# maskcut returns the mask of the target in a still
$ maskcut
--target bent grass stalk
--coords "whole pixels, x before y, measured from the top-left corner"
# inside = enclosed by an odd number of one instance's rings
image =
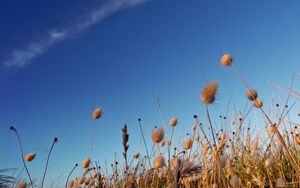
[[[32,180],[30,174],[26,165],[26,163],[24,159],[24,155],[22,146],[21,142],[20,137],[15,127],[11,126],[10,129],[12,131],[16,134],[18,141],[20,149],[22,160],[23,164],[29,178],[30,182],[32,188],[34,188]]]
[[[46,174],[48,167],[48,165],[51,154],[52,151],[54,146],[58,141],[57,137],[55,137],[53,141],[52,145],[48,154],[47,161],[46,160],[46,165],[43,177],[42,179],[41,188],[43,188],[43,186]]]
[[[69,181],[69,179],[71,175],[78,165],[77,162],[70,172],[68,176],[65,184],[65,188],[67,188],[68,183]]]

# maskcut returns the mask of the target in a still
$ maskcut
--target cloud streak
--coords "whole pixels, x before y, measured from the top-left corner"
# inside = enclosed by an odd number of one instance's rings
[[[13,50],[12,54],[8,59],[4,61],[4,65],[8,67],[22,67],[30,63],[34,59],[45,53],[51,46],[67,39],[86,30],[93,25],[97,24],[109,16],[115,14],[115,13],[124,9],[138,5],[149,0],[108,0],[99,7],[91,11],[82,18],[81,20],[74,24],[66,27],[60,30],[54,29],[49,30],[46,36],[36,41],[29,42],[26,48]]]

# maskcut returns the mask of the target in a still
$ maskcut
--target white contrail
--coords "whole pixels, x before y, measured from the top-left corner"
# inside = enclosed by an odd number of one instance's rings
[[[131,7],[145,2],[149,0],[107,0],[107,2],[103,4],[99,7],[91,11],[86,15],[80,21],[61,30],[54,29],[48,30],[48,35],[36,41],[30,41],[26,48],[22,49],[17,49],[13,50],[12,55],[8,59],[4,61],[4,65],[8,67],[16,66],[17,67],[22,67],[27,64],[33,59],[41,55],[46,52],[49,47],[56,43],[60,42],[77,34],[87,29],[91,26],[100,22],[107,17],[117,12],[126,8]]]

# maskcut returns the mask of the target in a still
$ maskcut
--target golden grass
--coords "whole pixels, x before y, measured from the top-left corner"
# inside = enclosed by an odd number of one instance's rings
[[[144,142],[145,153],[140,151],[129,156],[127,152],[131,152],[128,145],[129,133],[125,125],[122,130],[122,139],[124,164],[120,164],[116,158],[111,164],[111,169],[101,168],[94,159],[88,158],[82,162],[82,172],[66,183],[66,187],[82,187],[113,188],[117,187],[132,188],[138,187],[145,188],[156,188],[165,187],[169,188],[226,187],[238,188],[247,187],[300,187],[300,140],[298,124],[291,121],[290,116],[292,111],[287,107],[287,103],[282,105],[276,104],[276,108],[271,108],[270,112],[266,113],[262,102],[258,97],[257,91],[251,88],[233,63],[231,55],[227,54],[221,57],[220,63],[225,67],[232,68],[245,85],[247,92],[247,97],[255,108],[249,108],[260,113],[265,129],[264,133],[256,127],[264,127],[244,114],[240,113],[234,108],[231,116],[220,116],[222,120],[220,126],[210,114],[208,108],[215,100],[218,85],[216,80],[205,85],[200,94],[201,101],[206,109],[206,117],[194,115],[195,123],[191,129],[192,133],[183,140],[177,140],[173,138],[174,129],[181,126],[176,117],[169,119],[170,131],[164,126],[157,128],[148,135],[152,141],[152,150],[148,150],[140,118],[138,120],[141,138]],[[93,113],[94,120],[100,118],[102,110],[98,108]],[[35,155],[31,154],[27,160],[32,161]],[[22,184],[26,186],[26,182],[22,182],[18,187]],[[200,118],[207,121],[200,122]],[[15,132],[15,128],[10,128]],[[160,114],[162,119],[161,107]]]

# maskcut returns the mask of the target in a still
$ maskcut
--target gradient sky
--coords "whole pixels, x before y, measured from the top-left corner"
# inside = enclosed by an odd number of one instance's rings
[[[300,71],[300,1],[264,0],[244,1],[240,0],[206,1],[158,0],[147,1],[141,0],[95,0],[87,1],[83,0],[63,1],[59,0],[44,2],[36,0],[24,1],[0,1],[0,109],[0,168],[20,168],[21,162],[15,137],[9,130],[9,126],[14,125],[19,132],[26,152],[37,151],[37,159],[28,166],[35,178],[40,178],[48,151],[55,136],[60,140],[54,148],[46,181],[51,182],[61,175],[65,176],[73,166],[89,156],[89,146],[91,135],[91,128],[94,124],[91,114],[96,107],[103,108],[103,117],[96,122],[94,156],[103,165],[106,159],[110,165],[116,152],[120,159],[122,155],[121,128],[126,122],[129,130],[129,153],[143,152],[139,136],[137,119],[141,117],[146,131],[161,123],[154,93],[159,92],[165,122],[174,116],[180,119],[176,132],[187,133],[193,123],[193,114],[198,113],[201,106],[199,94],[203,85],[212,80],[218,80],[219,86],[217,101],[211,108],[213,117],[217,119],[220,114],[224,115],[231,95],[233,95],[232,102],[242,109],[247,103],[244,86],[231,69],[226,69],[220,65],[219,60],[223,53],[233,54],[235,64],[252,86],[256,88],[265,105],[269,103],[274,92],[276,100],[284,96],[280,91],[269,84],[269,80],[289,85],[293,73]],[[296,77],[295,88],[299,90],[299,77]],[[291,113],[295,113],[300,108],[296,104]],[[79,167],[74,174],[80,174]]]

